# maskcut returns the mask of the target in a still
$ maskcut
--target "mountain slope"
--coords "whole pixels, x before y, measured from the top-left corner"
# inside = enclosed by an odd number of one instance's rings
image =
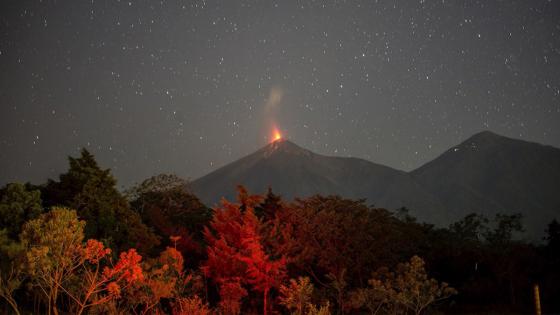
[[[262,193],[270,186],[285,198],[304,197],[319,193],[324,195],[335,194],[350,198],[366,198],[369,204],[394,209],[404,206],[413,209],[412,214],[431,222],[446,221],[442,213],[443,208],[437,199],[414,181],[410,174],[360,159],[323,156],[304,149],[287,140],[278,140],[248,156],[244,157],[192,182],[193,191],[207,204],[213,205],[223,197],[231,200],[235,198],[235,187],[239,184],[246,186],[251,192]]]
[[[420,220],[445,226],[462,218],[472,212],[482,213],[491,218],[497,213],[523,213],[528,238],[538,240],[542,238],[547,223],[560,216],[560,149],[505,137],[486,131],[477,134],[458,145],[451,148],[432,161],[409,173],[397,170],[361,159],[323,156],[304,149],[287,140],[276,141],[247,156],[192,182],[192,189],[207,205],[214,205],[223,197],[234,201],[236,193],[235,186],[244,184],[252,193],[263,193],[269,185],[286,199],[309,196],[315,194],[336,194],[349,198],[365,198],[369,204],[393,210],[405,206]]]
[[[524,222],[529,236],[542,235],[547,223],[553,218],[560,215],[560,149],[505,137],[486,131],[474,135],[462,143],[450,149],[434,160],[411,172],[415,179],[440,199],[452,218],[458,219],[471,212],[483,213],[490,217],[499,212],[504,213],[521,212],[525,217]]]

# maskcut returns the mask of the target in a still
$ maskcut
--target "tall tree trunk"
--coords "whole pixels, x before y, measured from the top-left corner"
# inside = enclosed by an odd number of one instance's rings
[[[268,291],[269,290],[265,289],[263,295],[264,293],[263,302],[264,306],[263,307],[263,315],[267,315],[267,309],[268,311],[267,302]]]
[[[48,297],[47,298],[48,311],[47,314],[50,315],[52,314],[52,292],[50,292]]]
[[[58,291],[58,287],[55,287],[52,292],[51,299],[52,299],[51,304],[52,302],[52,311],[54,315],[58,315],[57,302]]]

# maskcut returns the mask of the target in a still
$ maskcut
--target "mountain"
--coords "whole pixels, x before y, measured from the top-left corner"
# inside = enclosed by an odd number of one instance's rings
[[[253,153],[192,182],[192,190],[208,205],[214,205],[223,197],[230,200],[235,200],[237,184],[242,184],[254,193],[264,193],[269,186],[286,199],[309,196],[315,194],[336,194],[352,199],[365,198],[369,204],[393,210],[404,206],[411,210],[411,214],[420,220],[442,226],[446,226],[473,212],[481,213],[491,218],[497,213],[511,214],[519,212],[524,215],[523,223],[527,231],[526,237],[535,240],[541,239],[547,224],[554,218],[560,218],[560,149],[535,143],[504,137],[488,131],[484,131],[451,148],[432,161],[409,173],[360,159],[354,158],[323,156],[304,149],[287,140],[278,140]]]
[[[270,185],[274,191],[287,199],[309,196],[315,194],[337,194],[350,198],[366,198],[367,202],[376,206],[394,209],[405,206],[409,208],[414,205],[412,214],[422,219],[433,221],[444,221],[443,208],[439,200],[417,183],[410,174],[358,158],[332,157],[317,154],[302,148],[290,141],[281,139],[274,142],[247,156],[229,164],[191,183],[193,191],[207,204],[212,205],[218,202],[223,197],[229,200],[235,200],[237,184],[243,184],[250,192],[263,193]]]
[[[519,212],[524,215],[524,223],[529,237],[534,239],[543,234],[546,225],[555,217],[560,217],[560,149],[535,143],[504,137],[488,131],[484,131],[475,135],[458,145],[451,148],[435,159],[410,173],[421,185],[438,196],[444,207],[452,218],[457,219],[471,212],[482,213],[490,217],[497,213],[512,213]]]

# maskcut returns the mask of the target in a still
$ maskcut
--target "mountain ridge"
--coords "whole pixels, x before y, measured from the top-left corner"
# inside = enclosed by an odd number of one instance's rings
[[[560,187],[560,149],[550,146],[506,137],[490,132],[484,132],[476,134],[457,145],[452,147],[431,161],[411,172],[414,178],[429,190],[437,193],[445,209],[453,209],[454,217],[461,217],[472,212],[477,212],[492,216],[498,213],[511,213],[518,212],[523,214],[528,234],[535,236],[543,234],[546,225],[552,218],[557,217],[560,210],[560,196],[557,192],[557,187]]]
[[[542,234],[546,223],[556,216],[560,206],[560,196],[553,187],[560,187],[560,149],[536,143],[505,137],[489,131],[481,131],[445,151],[437,157],[414,170],[407,172],[359,158],[321,155],[301,147],[287,139],[277,140],[192,182],[192,190],[208,205],[216,204],[222,198],[235,199],[235,186],[242,184],[255,193],[264,193],[269,186],[277,193],[288,199],[316,194],[335,194],[354,199],[366,199],[368,203],[392,210],[402,207],[407,207],[420,220],[439,225],[446,225],[472,212],[479,212],[491,217],[498,212],[507,213],[520,212],[525,215],[529,234],[536,235]],[[540,219],[533,215],[534,211],[543,214]]]
[[[420,205],[425,212],[431,212],[430,208],[441,209],[436,199],[416,184],[408,173],[358,158],[338,157],[327,156],[314,153],[297,145],[289,140],[279,140],[269,144],[253,153],[224,166],[192,182],[193,191],[207,204],[215,204],[222,196],[230,199],[235,198],[235,188],[237,184],[244,184],[251,192],[262,193],[270,186],[285,198],[304,197],[316,194],[338,194],[350,198],[363,198],[376,205],[391,208],[403,207],[410,203]]]

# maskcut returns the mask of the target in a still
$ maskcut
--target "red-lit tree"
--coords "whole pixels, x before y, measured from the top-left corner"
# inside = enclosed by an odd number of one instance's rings
[[[208,245],[207,250],[208,259],[203,266],[203,270],[207,276],[213,279],[220,287],[219,291],[221,300],[220,304],[223,310],[232,314],[239,312],[240,301],[247,293],[243,286],[249,284],[253,290],[263,294],[264,311],[265,315],[268,310],[268,297],[271,289],[279,286],[285,274],[286,260],[282,258],[274,261],[267,253],[263,245],[261,236],[262,224],[254,213],[254,207],[261,199],[257,196],[249,195],[245,189],[240,186],[238,199],[240,204],[234,204],[224,200],[221,206],[214,210],[214,215],[209,228],[205,229],[204,234]]]
[[[121,253],[118,262],[113,266],[109,265],[101,268],[102,261],[105,260],[110,253],[110,249],[104,247],[102,243],[91,238],[85,245],[83,253],[83,261],[81,265],[82,272],[79,275],[81,281],[77,284],[76,288],[69,288],[68,290],[61,286],[61,290],[65,292],[75,304],[75,314],[81,314],[89,308],[96,306],[100,306],[121,297],[121,292],[132,285],[143,280],[144,278],[140,264],[142,257],[136,253],[136,249],[130,249],[129,251]]]
[[[199,263],[204,254],[203,241],[203,228],[211,218],[211,210],[204,205],[188,188],[188,182],[173,175],[162,174],[148,179],[126,192],[131,201],[131,207],[140,214],[144,223],[154,229],[155,233],[163,239],[173,236],[182,236],[174,245],[183,255],[189,255],[188,263],[191,267]]]
[[[207,258],[202,267],[205,276],[211,278],[219,286],[220,306],[226,314],[239,314],[241,299],[247,295],[246,290],[242,287],[245,283],[246,264],[239,259],[239,251],[242,245],[241,238],[242,214],[239,206],[238,206],[223,200],[222,206],[214,209],[214,215],[210,223],[210,227],[205,227],[204,236],[207,242]]]
[[[120,297],[123,290],[144,279],[140,263],[142,257],[133,249],[121,253],[117,262],[114,266],[109,255],[111,250],[95,239],[91,239],[83,244],[83,229],[85,222],[79,220],[76,211],[62,208],[55,208],[48,212],[40,215],[37,219],[29,221],[23,226],[22,233],[20,237],[26,253],[24,266],[26,274],[30,277],[32,286],[39,288],[46,298],[48,314],[58,314],[59,297],[61,294],[67,296],[72,314],[81,314],[90,308],[103,305]]]
[[[134,287],[129,298],[129,304],[138,304],[137,307],[140,314],[146,314],[159,313],[158,305],[162,299],[167,299],[172,300],[178,297],[180,289],[190,280],[190,276],[186,275],[183,269],[184,261],[181,253],[174,248],[168,247],[161,254],[157,259],[150,259],[143,264],[145,279]]]
[[[242,278],[234,277],[236,278],[229,278],[221,280],[219,292],[221,299],[219,304],[222,311],[226,314],[236,315],[240,314],[241,310],[241,300],[248,294],[246,289],[241,285]]]
[[[205,227],[204,235],[207,242],[207,254],[208,258],[204,264],[204,268],[206,275],[218,282],[228,278],[243,277],[246,268],[244,263],[238,259],[239,250],[242,246],[241,237],[242,215],[239,206],[223,200],[222,207],[214,209],[214,215],[209,227]]]
[[[387,249],[378,246],[382,240],[387,240],[386,231],[380,228],[382,222],[388,221],[383,211],[370,208],[361,201],[350,200],[335,196],[313,196],[305,199],[298,199],[294,202],[287,204],[282,204],[277,210],[273,218],[267,222],[265,244],[273,248],[273,252],[289,259],[290,271],[296,272],[290,276],[295,276],[305,274],[310,276],[314,282],[324,288],[327,294],[336,300],[339,313],[347,306],[347,288],[353,286],[362,286],[367,280],[367,276],[378,261],[378,253],[386,253]]]
[[[244,214],[242,230],[242,250],[240,253],[239,259],[247,264],[246,272],[247,280],[252,286],[255,291],[263,293],[263,314],[267,315],[268,309],[268,297],[271,289],[279,287],[286,274],[286,259],[283,257],[277,260],[272,260],[270,256],[266,253],[261,242],[261,237],[259,234],[259,222],[255,215],[252,208],[247,208]]]

